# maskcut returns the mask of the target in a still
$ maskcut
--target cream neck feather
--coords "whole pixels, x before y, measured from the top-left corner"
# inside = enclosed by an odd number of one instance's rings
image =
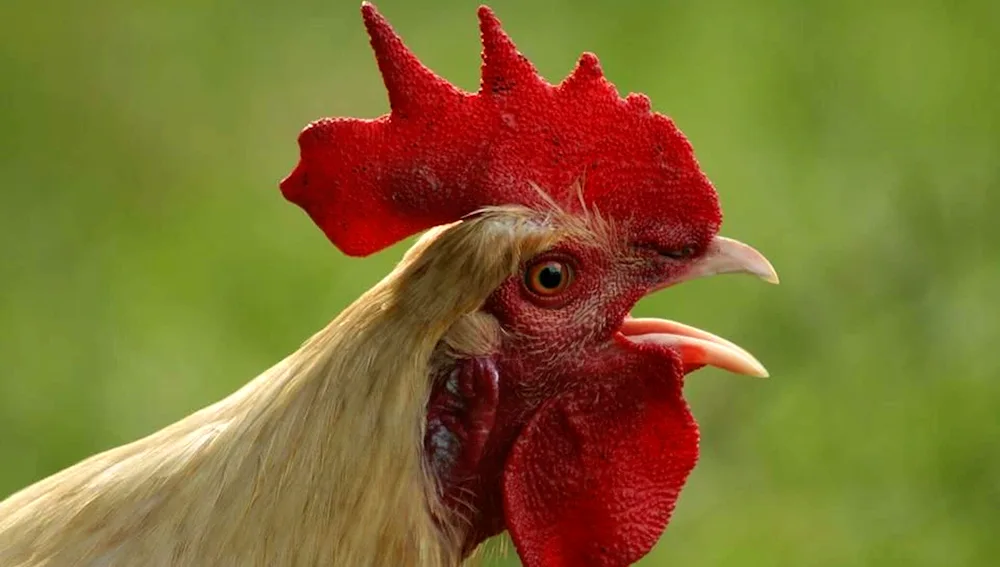
[[[431,231],[409,251],[397,269],[291,355],[228,397],[141,440],[97,455],[21,491],[0,504],[0,565],[13,567],[142,565],[150,567],[201,566],[347,565],[360,567],[390,565],[456,565],[460,527],[441,528],[433,484],[424,468],[421,450],[431,357],[439,343],[454,348],[457,341],[441,339],[476,311],[491,291],[517,268],[522,259],[550,246],[558,235],[532,212],[518,209],[497,209],[473,219]],[[492,341],[488,326],[463,325],[462,350],[489,348]],[[483,328],[482,340],[467,330]]]

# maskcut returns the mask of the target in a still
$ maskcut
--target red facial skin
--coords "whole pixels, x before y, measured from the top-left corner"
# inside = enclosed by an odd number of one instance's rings
[[[555,86],[541,78],[527,58],[520,54],[488,7],[479,10],[483,63],[479,92],[464,92],[424,67],[374,7],[366,2],[361,10],[388,93],[391,113],[376,119],[330,118],[313,122],[299,135],[300,162],[280,186],[285,197],[301,206],[339,249],[349,255],[368,255],[420,231],[457,220],[488,205],[515,205],[542,209],[554,202],[573,215],[595,210],[616,226],[615,243],[565,243],[555,251],[575,264],[576,280],[557,300],[541,300],[525,290],[521,274],[500,285],[484,307],[507,331],[499,353],[488,359],[460,361],[452,372],[436,377],[428,408],[427,459],[439,478],[445,503],[472,522],[464,550],[507,527],[525,566],[628,565],[646,553],[662,532],[679,491],[697,456],[697,430],[680,393],[685,369],[677,353],[656,346],[635,346],[616,334],[629,309],[647,292],[672,281],[705,247],[722,223],[716,191],[699,167],[690,144],[670,119],[653,111],[645,94],[619,95],[592,54],[583,54],[572,73]],[[686,247],[694,257],[673,258]]]
[[[657,346],[632,344],[616,333],[624,318],[641,296],[678,276],[697,256],[703,241],[690,241],[695,251],[689,258],[671,259],[654,249],[675,250],[682,247],[677,241],[659,246],[622,246],[619,252],[569,243],[538,256],[496,290],[483,309],[495,316],[507,332],[500,352],[492,359],[498,377],[495,409],[472,395],[456,408],[441,404],[451,397],[441,382],[435,387],[428,415],[429,422],[446,422],[460,441],[456,458],[443,476],[445,503],[471,523],[464,546],[467,553],[486,538],[509,528],[525,566],[628,565],[645,555],[661,535],[680,491],[698,456],[698,431],[681,393],[685,370],[677,352]],[[524,275],[532,264],[554,260],[573,266],[573,282],[556,297],[541,297],[527,288]],[[466,372],[472,382],[484,372]],[[430,461],[435,462],[436,454],[428,444]],[[482,358],[473,365],[482,368]]]

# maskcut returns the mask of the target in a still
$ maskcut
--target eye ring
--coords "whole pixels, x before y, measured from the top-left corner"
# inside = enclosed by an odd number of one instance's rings
[[[544,298],[551,298],[565,291],[573,282],[576,277],[571,263],[559,259],[549,258],[541,260],[530,265],[525,272],[525,286],[531,293]]]

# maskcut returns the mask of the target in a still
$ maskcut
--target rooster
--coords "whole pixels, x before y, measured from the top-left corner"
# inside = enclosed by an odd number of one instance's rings
[[[766,377],[764,366],[741,348],[707,332],[668,320],[631,318],[630,311],[640,297],[682,282],[714,274],[748,273],[776,283],[775,270],[754,248],[717,235],[722,218],[716,192],[697,164],[690,144],[669,118],[651,111],[649,98],[635,93],[621,99],[592,54],[583,54],[571,75],[557,85],[547,84],[514,45],[488,7],[479,10],[483,50],[482,79],[478,93],[464,93],[422,65],[371,3],[361,9],[392,111],[374,120],[337,118],[314,121],[299,134],[300,162],[280,186],[284,197],[302,207],[340,251],[355,256],[369,255],[410,236],[425,232],[392,272],[293,353],[228,397],[138,441],[99,454],[16,493],[0,504],[0,564],[5,567],[118,566],[448,566],[461,564],[486,539],[507,529],[524,566],[623,566],[641,559],[661,536],[698,454],[699,432],[682,394],[685,375],[705,365]]]

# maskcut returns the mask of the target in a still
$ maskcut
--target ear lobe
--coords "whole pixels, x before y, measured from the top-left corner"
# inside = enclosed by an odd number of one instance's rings
[[[441,484],[443,502],[450,506],[460,501],[469,490],[468,484],[474,480],[487,441],[495,423],[499,398],[499,372],[493,359],[488,357],[458,359],[453,369],[436,383],[428,404],[427,425],[424,442],[427,458]]]
[[[629,369],[589,379],[579,388],[547,402],[532,418],[515,443],[506,463],[503,476],[504,508],[507,526],[523,564],[527,567],[572,567],[587,566],[616,567],[630,565],[647,554],[664,531],[678,496],[698,457],[698,428],[681,395],[681,375],[663,377],[662,360],[658,368]]]

